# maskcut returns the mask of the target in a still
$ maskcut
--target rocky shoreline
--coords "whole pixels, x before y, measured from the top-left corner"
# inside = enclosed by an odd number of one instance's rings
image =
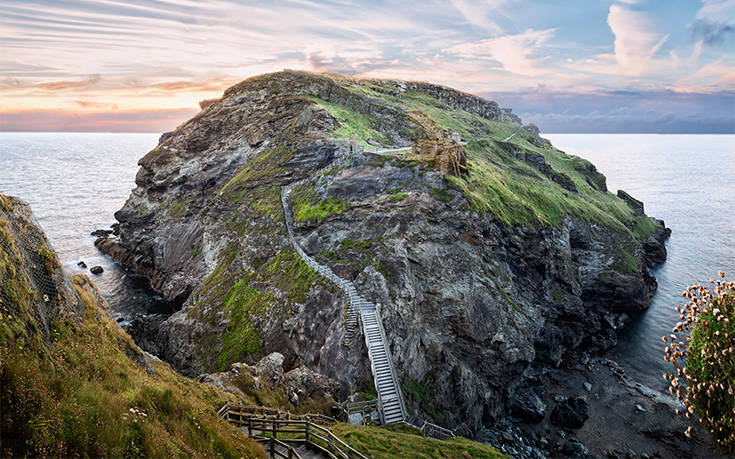
[[[212,102],[198,116],[162,138],[162,143],[141,160],[136,189],[116,217],[119,222],[119,237],[104,235],[94,243],[102,251],[149,278],[155,290],[176,307],[173,314],[137,318],[127,329],[141,346],[192,376],[226,370],[234,362],[252,363],[275,351],[283,355],[283,371],[304,367],[336,380],[335,396],[343,401],[370,378],[363,344],[347,348],[342,344],[344,299],[336,288],[303,267],[286,238],[279,197],[280,187],[302,181],[295,191],[296,236],[303,250],[354,282],[362,294],[381,304],[385,327],[411,409],[460,434],[488,441],[517,457],[604,455],[623,457],[630,452],[665,457],[705,455],[706,447],[674,435],[679,426],[666,403],[652,402],[632,384],[619,384],[610,366],[595,356],[616,345],[617,331],[631,317],[647,308],[657,288],[648,268],[666,259],[665,241],[670,232],[661,221],[645,216],[642,204],[629,195],[607,193],[604,177],[589,162],[563,154],[539,137],[537,130],[524,129],[513,142],[479,140],[489,130],[475,125],[521,122],[507,108],[437,85],[368,81],[387,100],[364,96],[352,80],[286,71],[249,80],[226,91],[222,99]],[[611,206],[611,213],[625,220],[624,226],[597,208],[564,215],[555,224],[510,224],[491,212],[480,212],[456,184],[473,185],[472,178],[449,179],[435,169],[433,161],[410,161],[368,153],[353,141],[332,138],[341,121],[329,109],[333,103],[366,117],[386,142],[407,146],[423,135],[400,98],[416,97],[418,105],[429,97],[449,113],[473,120],[460,128],[476,134],[479,146],[488,143],[502,169],[512,167],[522,182],[530,177],[558,190],[559,201],[581,207],[580,193],[587,193],[585,199]],[[625,396],[648,415],[641,421],[621,408],[605,422],[609,404]]]

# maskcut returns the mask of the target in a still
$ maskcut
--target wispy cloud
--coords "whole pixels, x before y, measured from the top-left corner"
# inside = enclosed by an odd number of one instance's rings
[[[727,44],[731,44],[735,35],[735,0],[703,0],[704,5],[697,11],[696,20],[692,26],[692,36],[708,46],[717,46]]]
[[[671,89],[680,93],[715,92],[735,88],[734,50],[716,44],[730,42],[735,0],[707,0],[666,5],[687,11],[678,24],[653,23],[661,19],[653,2],[616,0],[609,9],[594,2],[581,2],[572,8],[535,0],[425,0],[420,7],[398,0],[365,1],[359,0],[215,0],[204,2],[190,0],[66,0],[58,3],[40,0],[4,0],[0,26],[0,107],[23,111],[27,115],[38,109],[55,110],[68,118],[73,113],[130,113],[149,108],[189,114],[199,100],[219,96],[224,88],[251,75],[289,68],[346,73],[357,76],[427,80],[475,92],[531,91],[538,88],[579,93],[632,88]],[[34,112],[48,127],[49,113]],[[122,126],[135,120],[120,120],[114,126]],[[105,118],[95,118],[92,122],[106,123]]]
[[[642,75],[649,70],[651,60],[670,36],[655,32],[655,27],[645,14],[627,9],[618,5],[612,5],[609,10],[607,21],[615,37],[614,50],[615,59],[620,67],[628,75]]]
[[[457,45],[447,49],[446,53],[455,54],[466,59],[489,58],[500,63],[503,70],[522,75],[535,76],[547,73],[551,70],[542,66],[533,57],[553,35],[555,29],[549,29],[540,31],[528,30],[522,34],[505,36]]]

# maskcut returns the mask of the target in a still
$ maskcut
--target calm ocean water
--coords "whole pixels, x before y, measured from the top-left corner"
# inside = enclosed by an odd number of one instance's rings
[[[679,317],[674,307],[683,303],[681,293],[695,282],[703,283],[716,277],[719,270],[725,271],[730,279],[735,278],[735,135],[621,135],[553,134],[545,136],[559,149],[589,159],[607,178],[608,188],[614,192],[621,188],[643,201],[647,215],[662,219],[673,232],[667,243],[668,260],[652,271],[658,282],[658,290],[649,309],[633,319],[620,338],[612,356],[653,388],[664,388],[667,384],[660,376],[667,368],[663,359],[664,344],[660,338],[669,333]]]
[[[123,267],[107,258],[93,246],[94,238],[89,233],[97,228],[107,229],[115,222],[113,214],[123,205],[134,185],[138,159],[157,144],[158,135],[152,134],[66,133],[0,133],[0,192],[21,198],[29,203],[65,267],[71,273],[85,272],[92,277],[110,305],[115,318],[126,319],[135,313],[161,310],[164,306],[158,297],[151,292],[145,279],[127,272]],[[82,259],[89,267],[100,265],[105,271],[96,277],[76,265]]]
[[[665,382],[659,377],[665,367],[662,357],[663,349],[660,339],[679,318],[674,307],[681,302],[681,292],[691,283],[706,281],[722,269],[735,277],[735,140],[734,135],[586,135],[555,134],[546,136],[560,149],[589,159],[607,176],[610,190],[624,189],[644,202],[647,214],[663,219],[674,232],[667,244],[669,260],[654,270],[660,287],[650,309],[634,318],[614,351],[614,357],[650,386],[662,388]],[[0,192],[20,197],[29,202],[69,272],[81,272],[76,263],[83,259],[90,267],[98,263],[106,270],[102,275],[93,277],[118,317],[126,318],[133,314],[162,308],[140,278],[132,275],[97,251],[89,234],[94,229],[107,227],[114,222],[113,213],[122,206],[134,184],[138,159],[157,144],[158,134],[0,133]]]

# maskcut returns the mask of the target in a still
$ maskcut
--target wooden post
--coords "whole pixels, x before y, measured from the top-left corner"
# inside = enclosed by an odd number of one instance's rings
[[[271,458],[275,457],[275,439],[273,436],[270,441],[270,452]]]
[[[310,433],[309,424],[308,420],[305,424],[305,430],[306,442],[307,444],[310,443]]]
[[[277,434],[277,429],[276,431],[277,425],[277,420],[273,420],[272,429],[272,435],[274,439],[276,438]]]
[[[253,434],[253,427],[252,418],[249,418],[248,421],[248,432],[249,438],[252,438]]]

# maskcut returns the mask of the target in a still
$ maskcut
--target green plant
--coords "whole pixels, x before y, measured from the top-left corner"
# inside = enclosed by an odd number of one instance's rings
[[[673,364],[674,371],[663,375],[670,383],[669,391],[675,394],[684,407],[683,413],[687,418],[696,417],[707,430],[718,446],[731,453],[735,452],[735,352],[733,345],[735,338],[735,282],[724,281],[725,274],[721,271],[719,275],[723,280],[712,281],[714,290],[697,284],[688,288],[682,295],[690,300],[683,306],[677,306],[681,320],[673,329],[673,334],[661,338],[667,343],[665,359]],[[690,437],[692,430],[691,425],[685,433]]]
[[[447,202],[451,201],[453,197],[448,191],[444,189],[434,188],[430,188],[430,194],[436,199],[442,202]]]

